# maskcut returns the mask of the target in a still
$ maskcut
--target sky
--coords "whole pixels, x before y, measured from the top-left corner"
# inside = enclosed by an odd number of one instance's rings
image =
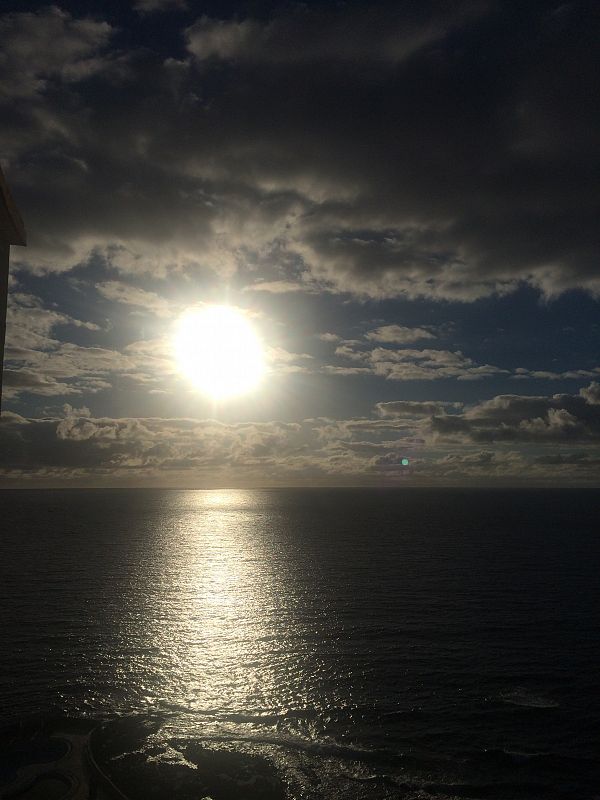
[[[109,3],[80,0],[53,5],[4,1],[0,15],[0,161],[28,231],[28,247],[12,247],[0,451],[1,486],[99,486],[232,487],[369,485],[600,486],[600,94],[600,17],[596,3],[460,1],[288,3],[155,0]],[[173,344],[180,316],[212,304],[233,306],[250,321],[263,343],[268,370],[257,390],[216,404],[179,369]]]

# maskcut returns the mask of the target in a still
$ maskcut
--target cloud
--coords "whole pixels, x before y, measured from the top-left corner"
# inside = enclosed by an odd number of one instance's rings
[[[421,417],[432,415],[440,415],[445,414],[447,410],[456,410],[461,408],[463,404],[456,402],[430,401],[415,401],[401,400],[399,401],[381,402],[376,405],[376,411],[381,417],[388,418]]]
[[[394,324],[379,327],[364,334],[361,339],[344,339],[337,334],[327,333],[318,335],[321,340],[336,345],[334,355],[342,360],[354,362],[359,366],[352,367],[334,364],[323,367],[321,371],[331,374],[349,375],[368,374],[394,381],[419,380],[432,380],[452,378],[464,381],[473,381],[497,375],[508,375],[511,371],[488,364],[479,364],[459,351],[453,351],[429,348],[419,349],[411,348],[369,347],[370,342],[380,342],[387,345],[401,344],[424,339],[435,339],[434,334],[424,328],[410,328]]]
[[[353,361],[364,362],[369,358],[369,353],[357,349],[352,345],[348,343],[339,344],[335,349],[335,355],[342,359]]]
[[[368,367],[351,367],[335,365],[325,365],[321,368],[321,372],[324,374],[344,376],[361,375],[372,375],[373,371]]]
[[[511,378],[521,380],[530,378],[548,380],[554,380],[575,379],[596,377],[600,372],[600,367],[596,367],[591,369],[572,369],[558,372],[547,370],[528,370],[524,368],[517,368]]]
[[[56,79],[69,83],[78,81],[95,73],[103,68],[103,62],[98,56],[101,50],[106,47],[112,33],[112,28],[108,23],[76,18],[54,6],[49,6],[34,13],[10,13],[0,17],[0,38],[3,43],[3,56],[0,65],[0,89],[5,97],[23,100],[46,90],[49,81]]]
[[[597,402],[600,384],[593,382],[586,388],[581,389],[578,394],[556,394],[549,396],[500,395],[471,407],[461,414],[433,416],[430,421],[430,430],[434,438],[444,441],[483,442],[581,443],[600,444],[600,406]]]
[[[435,350],[430,349],[418,350],[407,349],[392,351],[382,348],[378,348],[369,355],[375,374],[381,375],[389,380],[433,380],[445,378],[455,378],[459,380],[477,380],[496,375],[507,374],[508,370],[487,364],[479,365],[459,351]]]
[[[538,456],[535,460],[537,464],[546,465],[555,465],[560,466],[565,465],[569,467],[584,468],[591,466],[600,466],[600,453],[595,453],[575,452],[566,454],[556,453]]]
[[[82,391],[67,383],[63,383],[48,375],[43,375],[28,369],[14,370],[9,368],[4,370],[3,377],[3,393],[6,399],[12,399],[23,393],[28,393],[46,397],[78,394]]]
[[[270,345],[265,348],[266,359],[273,370],[281,374],[290,373],[309,372],[310,368],[306,364],[307,361],[311,361],[314,357],[306,353],[297,353],[289,351],[279,346]]]
[[[58,338],[57,330],[63,325],[96,333],[101,329],[96,323],[79,320],[57,310],[46,308],[39,297],[23,292],[12,292],[9,296],[5,356],[5,397],[12,400],[23,395],[51,396],[93,394],[111,388],[115,379],[126,379],[143,384],[160,384],[174,375],[174,366],[163,341],[132,342],[120,351],[109,347],[80,345],[65,338]]]
[[[99,326],[94,323],[77,319],[56,310],[44,307],[43,301],[37,296],[23,292],[11,292],[8,298],[7,319],[6,358],[18,358],[18,352],[37,349],[42,350],[52,349],[58,344],[57,340],[49,337],[50,331],[59,326],[71,326],[99,332]]]
[[[30,420],[9,413],[0,426],[4,474],[28,474],[50,469],[61,475],[66,470],[75,474],[146,475],[150,477],[160,472],[167,481],[171,472],[178,478],[182,472],[197,475],[200,481],[218,479],[220,470],[250,470],[258,464],[267,470],[279,468],[284,462],[289,471],[301,466],[305,445],[300,436],[301,426],[294,423],[244,423],[228,425],[212,420],[141,418],[91,418],[88,409],[78,410],[65,405],[65,417]]]
[[[508,471],[514,473],[515,468],[524,467],[526,463],[521,454],[514,452],[506,452],[499,454],[489,450],[480,450],[475,452],[465,453],[457,453],[447,454],[435,460],[428,468],[430,473],[447,478],[460,478],[464,479],[474,475],[480,475],[483,470],[488,474],[499,473],[502,477],[507,471],[507,466],[511,467]]]
[[[323,332],[325,333],[318,334],[318,338],[322,341],[330,343],[336,343],[340,341],[341,337],[337,334],[329,332]]]
[[[349,344],[343,344],[336,347],[335,354],[339,357],[347,360],[359,362],[363,365],[362,371],[394,381],[421,380],[434,380],[452,378],[460,380],[476,380],[497,375],[508,374],[509,370],[487,364],[479,365],[460,351],[453,351],[433,349],[403,349],[377,348],[369,350],[361,349]]]
[[[403,344],[425,339],[432,339],[436,338],[433,333],[422,328],[409,328],[404,326],[394,325],[385,325],[369,332],[364,335],[367,340],[389,344]]]
[[[294,282],[287,280],[278,280],[274,281],[262,281],[246,287],[246,291],[263,292],[273,294],[285,294],[298,292],[313,293],[317,291],[317,288],[309,283]]]
[[[583,388],[580,390],[580,394],[586,401],[590,405],[600,405],[600,383],[594,381],[590,383],[588,387]]]
[[[80,485],[139,485],[188,486],[371,485],[409,481],[417,485],[443,484],[482,485],[560,482],[597,485],[600,480],[600,459],[597,451],[529,451],[513,444],[512,449],[488,445],[446,442],[443,449],[425,440],[427,420],[393,418],[309,419],[297,423],[271,422],[226,423],[210,419],[140,417],[128,418],[94,417],[86,407],[76,408],[66,404],[61,414],[32,419],[6,411],[0,421],[0,475],[6,484],[59,485],[73,483]],[[410,470],[401,461],[409,456]]]
[[[481,14],[487,3],[432,3],[426,13],[417,13],[407,8],[401,12],[388,8],[378,14],[360,5],[348,4],[341,19],[337,10],[296,5],[278,13],[266,22],[253,19],[235,20],[222,20],[203,16],[186,30],[187,47],[197,60],[215,59],[275,65],[326,62],[333,60],[356,62],[386,62],[394,64],[407,58],[422,48],[442,38],[452,29]]]
[[[175,485],[183,479],[199,485],[214,485],[220,482],[254,482],[278,485],[302,482],[377,481],[382,474],[388,477],[407,475],[400,459],[421,446],[401,422],[380,427],[378,420],[333,421],[324,419],[290,423],[275,422],[227,424],[210,419],[94,418],[87,408],[77,409],[65,404],[62,415],[40,419],[28,419],[9,412],[0,422],[0,470],[5,477],[15,480],[37,479],[92,479],[155,481]]]
[[[97,258],[123,273],[163,275],[179,272],[237,281],[266,291],[297,290],[299,273],[317,290],[352,294],[361,298],[420,297],[468,301],[491,294],[509,292],[526,283],[551,296],[575,287],[600,294],[598,258],[600,203],[593,169],[598,157],[597,129],[600,119],[594,64],[597,24],[586,4],[570,3],[560,15],[550,14],[544,4],[529,5],[518,19],[527,35],[516,36],[513,15],[506,3],[423,3],[416,6],[383,3],[285,7],[259,18],[215,19],[202,16],[186,29],[187,55],[166,58],[148,43],[138,49],[120,49],[109,23],[76,17],[55,8],[3,15],[0,19],[3,47],[0,152],[30,233],[30,247],[16,254],[13,263],[34,271],[63,271]]]
[[[159,317],[172,318],[177,309],[172,303],[155,293],[118,281],[110,281],[96,284],[97,291],[105,298],[121,304],[144,310]]]
[[[187,8],[187,4],[186,0],[135,0],[132,8],[142,15],[173,10],[184,10]]]

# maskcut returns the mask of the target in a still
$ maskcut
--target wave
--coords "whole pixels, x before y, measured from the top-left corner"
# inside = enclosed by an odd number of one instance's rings
[[[516,690],[508,692],[502,693],[498,696],[502,702],[507,704],[539,709],[553,709],[559,707],[559,703],[543,695],[533,693],[523,690]]]

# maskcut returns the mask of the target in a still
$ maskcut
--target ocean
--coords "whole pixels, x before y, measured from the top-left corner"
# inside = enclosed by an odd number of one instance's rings
[[[568,798],[586,800],[600,796],[600,492],[594,490],[406,489],[320,489],[201,491],[137,490],[0,491],[0,723],[33,712],[85,715],[118,722],[141,720],[133,736],[115,734],[106,751],[118,779],[152,770],[156,787],[180,785],[183,798],[200,759],[217,767],[238,757],[278,778],[280,788],[272,794],[292,799],[467,798]],[[239,797],[267,797],[266,789],[249,778]]]

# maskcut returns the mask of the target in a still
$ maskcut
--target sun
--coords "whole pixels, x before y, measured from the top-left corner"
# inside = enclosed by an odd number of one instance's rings
[[[261,341],[245,315],[232,307],[215,305],[196,309],[190,309],[182,315],[177,324],[174,340],[174,350],[180,371],[200,391],[216,400],[223,400],[244,394],[256,388],[261,381],[265,372],[265,361]]]

